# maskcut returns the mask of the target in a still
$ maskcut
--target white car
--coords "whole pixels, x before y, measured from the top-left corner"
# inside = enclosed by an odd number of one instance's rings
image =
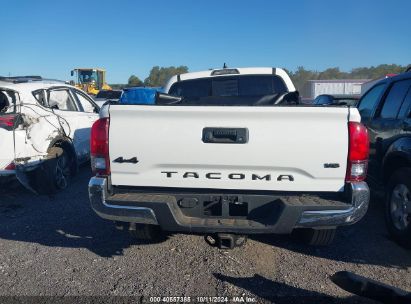
[[[11,180],[16,179],[27,188],[39,193],[51,193],[64,189],[68,186],[70,178],[76,171],[80,164],[89,160],[90,129],[94,121],[98,119],[99,108],[87,94],[74,87],[59,81],[42,79],[41,77],[0,77],[0,186],[5,184]]]

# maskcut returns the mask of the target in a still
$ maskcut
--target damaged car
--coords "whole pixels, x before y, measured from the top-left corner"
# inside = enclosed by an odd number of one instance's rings
[[[34,192],[44,194],[54,193],[68,187],[71,178],[77,171],[79,166],[90,159],[89,143],[91,126],[98,117],[99,107],[87,94],[61,81],[47,80],[37,76],[25,76],[23,77],[0,77],[0,187],[16,180],[28,189]]]

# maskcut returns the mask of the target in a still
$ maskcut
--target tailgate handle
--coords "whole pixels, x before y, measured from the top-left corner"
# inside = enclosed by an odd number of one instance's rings
[[[248,128],[217,128],[207,127],[203,129],[202,138],[203,143],[218,143],[239,144],[244,144],[248,142]]]

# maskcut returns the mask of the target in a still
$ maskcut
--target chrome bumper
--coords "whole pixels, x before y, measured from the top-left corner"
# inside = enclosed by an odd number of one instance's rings
[[[350,183],[351,199],[351,207],[344,210],[331,210],[309,211],[305,211],[303,212],[299,221],[297,227],[310,227],[333,226],[339,226],[353,224],[359,221],[367,212],[370,198],[370,191],[368,185],[364,182]]]
[[[111,205],[106,203],[107,186],[107,182],[106,178],[92,177],[89,182],[89,197],[92,209],[101,217],[105,219],[116,221],[158,225],[158,222],[155,215],[153,210],[149,208],[128,206]]]
[[[350,184],[349,195],[351,204],[349,208],[341,210],[318,210],[312,211],[306,210],[301,212],[298,222],[290,222],[290,229],[297,228],[311,228],[332,227],[353,224],[361,219],[367,211],[370,197],[369,188],[365,182],[359,182]],[[92,208],[102,218],[115,221],[159,225],[155,212],[151,208],[119,205],[111,205],[106,202],[107,190],[107,182],[106,178],[92,177],[89,183],[89,196]]]

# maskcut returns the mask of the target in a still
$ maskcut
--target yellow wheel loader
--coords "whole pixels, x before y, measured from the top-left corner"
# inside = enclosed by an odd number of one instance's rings
[[[112,88],[107,84],[105,80],[106,72],[104,69],[92,68],[76,68],[71,71],[71,76],[76,78],[72,82],[77,88],[81,89],[87,93],[93,95],[97,95],[100,90],[112,90]]]

